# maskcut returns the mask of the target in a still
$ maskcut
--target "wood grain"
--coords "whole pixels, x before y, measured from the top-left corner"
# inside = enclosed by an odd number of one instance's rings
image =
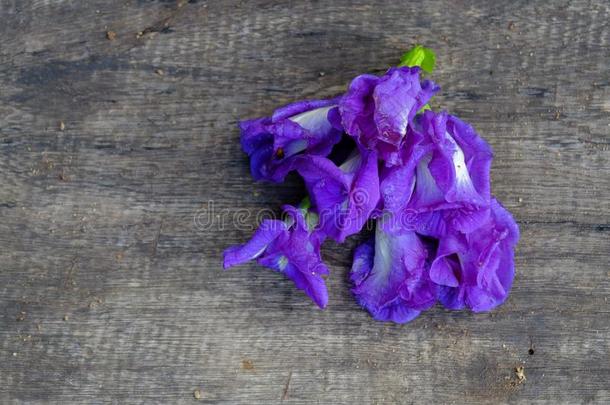
[[[347,1],[154,1],[0,0],[0,367],[0,403],[54,404],[313,403],[566,404],[610,402],[610,74],[610,5],[604,1]],[[326,244],[323,254],[331,269],[329,308],[320,312],[283,277],[251,264],[222,273],[219,258],[224,247],[246,240],[250,232],[230,224],[203,229],[200,221],[211,201],[228,216],[298,202],[305,194],[296,176],[281,185],[254,184],[238,143],[237,120],[271,113],[276,106],[298,99],[340,94],[352,77],[363,72],[381,73],[418,41],[436,50],[439,66],[433,77],[443,88],[433,102],[472,123],[494,147],[493,191],[516,216],[522,231],[514,290],[506,304],[489,315],[447,311],[438,306],[403,326],[376,323],[352,300],[346,278],[357,236],[344,245]],[[518,384],[514,368],[523,365],[526,380]]]

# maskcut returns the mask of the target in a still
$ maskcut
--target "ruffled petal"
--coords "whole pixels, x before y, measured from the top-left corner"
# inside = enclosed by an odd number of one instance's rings
[[[320,227],[325,234],[339,242],[343,242],[347,236],[351,235],[361,230],[365,222],[369,219],[379,200],[379,183],[376,153],[369,151],[363,151],[351,158],[339,168],[330,159],[314,156],[302,156],[296,164],[299,174],[303,177],[313,205],[319,215]]]
[[[466,166],[474,187],[479,195],[487,202],[490,198],[490,170],[493,158],[493,151],[487,142],[477,134],[472,126],[460,120],[456,116],[449,115],[447,122],[447,131],[459,146],[463,152]]]
[[[342,231],[338,239],[341,242],[348,236],[356,233],[360,231],[376,207],[380,198],[379,184],[378,165],[377,155],[375,151],[362,151],[359,166],[353,174],[353,179],[349,193],[348,210],[347,217],[349,220],[342,229]]]
[[[449,236],[441,240],[436,258],[431,267],[430,276],[437,284],[442,285],[439,299],[447,308],[454,309],[468,308],[475,312],[488,311],[504,302],[510,290],[514,276],[514,250],[519,237],[518,227],[509,212],[503,208],[497,200],[492,199],[490,205],[490,214],[486,222],[474,231],[466,235],[458,234]]]
[[[414,230],[424,235],[439,238],[451,231],[467,233],[472,232],[483,224],[489,215],[489,169],[491,162],[491,152],[488,147],[469,126],[444,113],[426,112],[415,121],[413,144],[408,143],[410,151],[403,145],[404,165],[387,169],[382,175],[381,189],[384,200],[384,211],[393,216],[383,223],[387,231],[394,232],[401,229]],[[453,130],[461,132],[454,140]],[[470,174],[469,168],[478,171]],[[484,177],[481,182],[475,175]],[[404,190],[401,194],[396,189]]]
[[[306,216],[308,211],[287,205],[282,208],[287,217],[285,221],[273,220],[264,220],[250,241],[245,244],[228,248],[224,254],[224,268],[256,259],[259,264],[281,273],[292,280],[298,288],[304,290],[309,297],[321,308],[326,307],[328,300],[328,295],[323,277],[330,273],[322,261],[320,253],[320,246],[324,238],[323,234],[318,230],[311,228]]]
[[[490,213],[489,207],[471,207],[467,206],[465,207],[443,211],[443,221],[447,224],[449,228],[465,234],[473,232],[488,220]]]
[[[405,207],[410,200],[415,187],[416,169],[420,161],[431,149],[422,143],[423,137],[419,132],[408,131],[408,141],[401,149],[400,154],[402,155],[400,161],[405,163],[404,164],[387,167],[383,167],[380,177],[380,191],[384,210],[394,213],[398,212],[401,208]]]
[[[426,265],[427,249],[416,234],[412,232],[399,235],[391,235],[384,232],[381,227],[377,227],[375,242],[369,241],[357,248],[351,273],[352,291],[360,305],[367,309],[375,319],[400,323],[408,322],[417,316],[421,311],[433,305],[437,297],[437,288],[429,279]]]
[[[377,302],[376,291],[369,286],[369,277],[376,277],[373,275],[375,260],[375,241],[372,237],[370,240],[362,244],[356,248],[350,277],[353,287],[352,291],[358,302],[361,306],[368,310],[375,320],[399,323],[406,323],[418,316],[422,312],[408,307],[400,296],[399,288],[396,289],[394,297],[380,305]]]
[[[435,146],[431,159],[428,164],[428,168],[437,186],[442,192],[447,203],[462,203],[476,205],[487,205],[489,200],[479,194],[472,181],[466,162],[466,157],[461,147],[447,130],[448,115],[444,112],[438,113],[426,111],[421,120],[421,128]]]
[[[376,150],[379,158],[385,161],[387,166],[401,165],[403,156],[400,152],[402,146],[407,140],[409,129],[416,114],[427,102],[439,88],[431,81],[420,82],[420,70],[417,66],[412,68],[402,67],[389,69],[387,73],[381,77],[370,75],[361,75],[354,79],[339,104],[339,111],[342,117],[344,127],[346,132],[355,139],[360,147]]]
[[[340,141],[342,131],[337,115],[339,97],[331,100],[308,100],[290,104],[275,111],[272,117],[244,121],[240,122],[242,148],[251,158],[251,170],[253,177],[257,180],[264,180],[274,182],[282,182],[287,174],[294,169],[293,162],[293,157],[300,154],[308,154],[325,156],[330,153],[333,145]]]
[[[417,113],[429,100],[432,94],[422,90],[419,77],[420,67],[403,68],[392,68],[380,79],[373,92],[373,97],[375,104],[374,120],[377,128],[379,140],[398,147],[407,133],[407,128]]]
[[[271,118],[261,118],[257,119],[240,121],[238,125],[241,133],[240,141],[243,151],[249,155],[250,155],[256,151],[262,146],[273,144],[273,137],[266,129],[267,125],[271,124]]]
[[[377,135],[377,130],[373,117],[375,109],[374,101],[372,97],[373,91],[380,79],[373,75],[365,74],[357,77],[351,82],[347,91],[339,103],[339,111],[342,118],[342,123],[345,131],[353,137],[362,145],[366,147],[374,147]]]

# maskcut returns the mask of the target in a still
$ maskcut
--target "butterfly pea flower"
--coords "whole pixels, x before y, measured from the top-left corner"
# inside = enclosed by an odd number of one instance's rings
[[[300,154],[327,156],[330,152],[333,145],[339,141],[343,132],[337,106],[339,100],[336,98],[327,100],[309,100],[296,102],[283,107],[275,111],[271,117],[242,121],[238,124],[241,131],[241,142],[242,148],[250,158],[251,174],[255,180],[264,180],[277,183],[282,182],[287,174],[294,169],[294,161],[296,156]]]
[[[360,231],[375,209],[379,200],[379,184],[377,155],[375,151],[369,151],[364,149],[356,152],[341,165],[337,167],[330,159],[318,156],[303,156],[299,158],[296,164],[298,172],[303,178],[313,205],[319,216],[319,227],[323,233],[341,243],[349,236]]]
[[[293,281],[296,287],[302,290],[321,308],[326,307],[328,300],[328,293],[323,276],[329,275],[328,269],[321,259],[320,248],[325,236],[316,230],[317,216],[305,208],[297,208],[287,205],[282,208],[287,217],[285,221],[270,219],[264,220],[252,237],[247,243],[225,249],[223,268],[228,268],[254,259],[260,264],[284,275]]]
[[[439,299],[444,306],[450,309],[459,309],[468,308],[475,312],[489,311],[506,300],[514,278],[514,250],[519,238],[519,230],[512,216],[494,197],[490,205],[490,215],[482,226],[470,233],[464,234],[457,232],[448,235],[440,240],[436,257],[431,266],[430,278],[440,286]]]
[[[353,79],[344,95],[333,99],[296,102],[276,110],[271,116],[240,122],[242,148],[249,156],[253,179],[281,183],[289,172],[297,171],[304,180],[311,203],[284,207],[285,220],[265,220],[247,243],[227,249],[224,253],[224,268],[253,260],[288,277],[322,309],[327,305],[328,295],[324,279],[328,272],[320,257],[320,246],[327,236],[340,243],[363,228],[367,221],[375,222],[375,236],[356,248],[350,276],[354,298],[377,320],[406,323],[439,301],[449,309],[468,309],[477,312],[490,310],[506,300],[514,278],[514,250],[519,238],[519,230],[510,213],[490,194],[490,170],[493,154],[490,147],[470,125],[445,112],[432,112],[428,102],[440,88],[433,82],[422,78],[433,71],[436,60],[433,50],[417,46],[403,55],[398,67],[391,68],[382,76],[363,74]],[[343,133],[357,144],[354,152],[340,165],[338,145]]]
[[[402,152],[405,156],[405,165],[387,169],[382,173],[381,188],[385,210],[392,215],[385,222],[386,230],[412,229],[424,235],[439,238],[451,229],[463,232],[469,232],[480,226],[489,215],[490,187],[490,170],[493,154],[488,144],[478,136],[472,127],[455,117],[443,112],[438,113],[427,111],[416,120],[410,144]]]
[[[376,320],[400,323],[406,323],[417,317],[423,311],[433,306],[437,300],[438,286],[431,281],[429,276],[428,247],[415,232],[406,232],[399,235],[387,234],[382,227],[378,226],[374,238],[364,243],[356,248],[350,276],[353,285],[352,292],[359,304],[367,310]]]
[[[408,129],[416,115],[440,88],[430,80],[420,81],[420,67],[401,67],[389,69],[386,74],[380,77],[368,74],[360,75],[353,80],[339,104],[339,109],[345,131],[357,141],[363,147],[378,151],[379,156],[388,166],[399,165],[403,163],[399,151],[400,147],[407,139]]]

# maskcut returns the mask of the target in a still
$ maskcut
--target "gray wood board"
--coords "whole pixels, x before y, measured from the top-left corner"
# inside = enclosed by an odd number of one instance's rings
[[[610,3],[603,1],[288,1],[154,1],[0,0],[0,371],[0,403],[195,404],[194,390],[200,389],[202,403],[549,403],[608,403],[610,399],[610,323],[609,318],[610,256]],[[447,311],[437,306],[406,326],[376,323],[351,298],[347,277],[353,249],[363,237],[352,237],[344,246],[328,242],[322,253],[331,270],[329,307],[321,312],[283,276],[252,264],[222,272],[221,250],[247,239],[251,231],[215,220],[210,228],[202,226],[210,200],[216,212],[230,218],[242,209],[278,211],[283,203],[298,203],[305,193],[296,175],[279,185],[254,184],[238,141],[237,120],[268,114],[288,101],[337,95],[359,72],[381,73],[414,43],[423,43],[437,51],[438,69],[433,76],[443,89],[432,103],[470,121],[494,148],[493,191],[517,218],[523,235],[516,255],[517,274],[512,294],[504,306],[488,314]],[[526,380],[519,383],[514,369],[523,365]],[[254,227],[257,218],[250,216],[243,223]],[[117,33],[110,41],[105,31]]]

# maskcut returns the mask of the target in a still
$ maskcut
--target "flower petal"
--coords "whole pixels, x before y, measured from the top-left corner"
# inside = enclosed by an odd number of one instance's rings
[[[287,205],[282,208],[287,216],[286,221],[272,220],[264,220],[250,241],[245,244],[228,248],[224,254],[224,267],[227,268],[237,264],[256,259],[259,264],[281,273],[292,280],[298,288],[304,290],[319,307],[324,308],[329,300],[323,276],[329,274],[328,269],[321,260],[320,246],[325,236],[317,230],[311,229],[305,216],[308,214],[306,209],[300,209]]]
[[[373,97],[375,104],[374,120],[378,131],[378,139],[398,147],[407,132],[407,127],[417,113],[429,100],[434,92],[423,92],[419,77],[420,67],[403,67],[401,68],[392,68],[380,79],[373,92]]]
[[[467,307],[475,312],[487,311],[504,302],[510,290],[514,276],[514,249],[519,237],[518,228],[511,215],[496,200],[492,198],[490,215],[485,223],[474,231],[465,235],[457,234],[441,240],[436,258],[432,265],[430,274],[432,279],[436,282],[443,285],[439,299],[447,308],[456,309]],[[454,275],[452,279],[450,272]]]
[[[246,120],[239,122],[239,127],[242,135],[241,138],[241,144],[243,151],[249,155],[255,152],[259,147],[274,143],[273,142],[273,138],[271,134],[267,132],[266,125],[271,124],[271,119],[267,118],[258,118],[260,119]]]
[[[339,111],[342,118],[342,123],[345,131],[357,140],[362,145],[366,147],[374,147],[377,135],[377,131],[373,117],[375,105],[372,97],[373,91],[380,79],[377,76],[365,74],[357,77],[352,81],[346,93],[341,100],[339,104]]]
[[[483,224],[489,215],[489,171],[492,155],[486,143],[466,124],[444,113],[426,112],[416,120],[413,133],[422,137],[412,148],[410,156],[405,165],[395,169],[396,172],[406,172],[399,178],[404,183],[411,178],[410,166],[416,161],[414,186],[404,193],[410,196],[408,203],[404,204],[404,198],[400,199],[389,189],[383,196],[390,195],[386,209],[395,217],[385,223],[386,229],[393,232],[400,228],[399,223],[406,229],[412,229],[424,235],[439,238],[451,231],[472,232]],[[384,175],[381,186],[383,191],[393,178],[391,175]],[[474,180],[468,169],[478,170],[475,174],[484,178]],[[454,139],[452,133],[455,129],[460,134]],[[409,189],[407,185],[402,189]]]
[[[272,122],[278,122],[287,119],[294,119],[294,117],[304,113],[338,104],[341,97],[337,97],[332,99],[316,100],[303,100],[291,103],[277,109],[273,114],[271,118]]]
[[[437,184],[436,181],[429,168],[429,164],[431,160],[431,155],[428,155],[419,161],[416,171],[416,181],[413,195],[408,205],[411,209],[417,212],[426,212],[443,208],[449,206],[442,191]]]
[[[349,194],[348,211],[347,217],[349,221],[343,228],[339,241],[341,242],[348,236],[356,233],[360,231],[376,207],[380,198],[377,154],[373,151],[362,151],[360,165],[353,174],[353,180]]]
[[[343,126],[348,134],[354,138],[360,147],[377,151],[379,157],[389,166],[401,165],[403,163],[400,151],[402,144],[406,142],[410,126],[416,114],[427,102],[439,88],[431,81],[420,82],[420,67],[401,67],[389,69],[381,78],[371,75],[361,75],[354,79],[339,104],[339,111],[343,120]]]
[[[302,290],[322,309],[326,307],[328,302],[328,293],[324,279],[321,276],[321,272],[308,272],[310,273],[303,272],[295,266],[289,263],[285,269],[284,274],[293,281],[296,287]]]
[[[246,243],[241,245],[231,247],[225,250],[224,255],[224,262],[223,267],[226,269],[235,265],[241,264],[254,259],[262,255],[270,244],[287,231],[287,226],[283,221],[275,220],[264,220],[261,224],[250,240]]]
[[[380,177],[380,189],[384,210],[395,213],[400,209],[406,206],[410,199],[414,190],[415,184],[416,169],[420,161],[431,149],[425,145],[422,145],[423,137],[419,132],[409,131],[408,136],[408,142],[402,147],[401,154],[405,156],[399,160],[404,164],[383,168]]]
[[[299,154],[328,155],[333,147],[341,138],[342,129],[338,123],[337,110],[338,98],[327,100],[308,100],[290,104],[275,111],[272,117],[244,121],[240,122],[242,148],[251,158],[251,170],[253,177],[257,180],[265,180],[273,182],[282,182],[288,172],[294,169],[292,157]]]
[[[330,159],[314,156],[302,156],[296,164],[298,172],[304,178],[311,200],[319,215],[320,227],[326,234],[341,243],[348,236],[361,230],[365,222],[369,219],[379,200],[379,184],[376,153],[364,150],[352,157],[343,166],[337,167]]]
[[[462,150],[465,158],[466,166],[473,184],[479,195],[483,197],[487,202],[490,198],[490,170],[493,157],[493,151],[487,142],[477,134],[473,127],[454,116],[449,115],[447,122],[447,130]]]
[[[406,323],[418,316],[421,312],[408,307],[404,302],[397,287],[394,297],[387,301],[382,305],[378,305],[375,295],[375,287],[369,287],[367,281],[373,272],[375,260],[375,242],[373,238],[357,247],[355,251],[353,264],[350,278],[354,286],[352,291],[360,305],[369,311],[373,318],[380,321],[388,321],[398,323]]]
[[[448,115],[444,112],[436,113],[426,110],[421,121],[422,130],[428,135],[435,146],[428,168],[437,185],[444,195],[444,199],[449,203],[459,202],[477,205],[487,205],[488,200],[479,195],[473,184],[465,159],[464,152],[447,130]]]
[[[466,251],[467,248],[464,236],[460,234],[451,234],[440,239],[435,260],[432,262],[430,270],[430,278],[436,283],[442,286],[459,287],[460,278],[459,269],[460,265],[459,258],[457,254]]]
[[[419,315],[420,311],[429,308],[436,300],[437,292],[436,288],[429,280],[426,265],[426,258],[428,253],[424,245],[415,233],[409,232],[399,235],[391,235],[384,232],[382,228],[378,226],[376,232],[374,247],[372,241],[367,242],[356,249],[351,275],[351,279],[354,286],[352,291],[359,303],[370,312],[375,319],[400,323],[408,322]]]

